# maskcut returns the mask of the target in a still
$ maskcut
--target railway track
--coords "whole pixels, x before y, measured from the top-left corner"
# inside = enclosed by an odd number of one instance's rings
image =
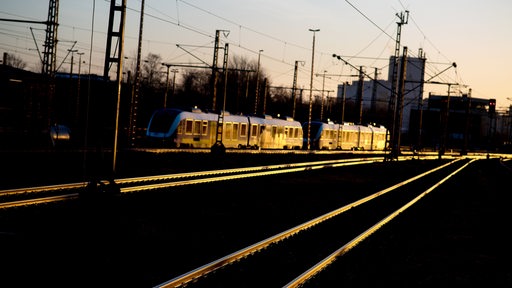
[[[401,158],[393,165],[383,163],[381,157],[309,162],[117,179],[116,184],[122,197],[92,199],[100,201],[62,201],[79,198],[88,183],[78,183],[4,190],[0,192],[0,217],[1,223],[0,238],[9,249],[4,262],[8,276],[34,274],[32,285],[66,283],[80,279],[84,280],[82,287],[89,287],[98,281],[104,281],[105,286],[170,287],[308,287],[346,259],[361,249],[361,245],[373,239],[406,214],[431,192],[441,188],[477,160],[486,159],[486,154],[472,157],[456,157],[439,161],[420,161],[409,167],[421,167],[422,172],[414,173],[408,168],[395,175],[409,175],[399,180],[388,178],[386,171],[414,162],[410,156]],[[346,179],[355,178],[364,171],[368,174],[368,179],[345,187]],[[101,274],[86,272],[90,260]],[[13,270],[12,262],[22,258],[19,271]],[[50,277],[52,269],[61,269],[58,279]],[[272,190],[259,190],[265,183],[272,183]],[[298,194],[298,188],[319,190]],[[26,250],[26,244],[35,245],[41,241],[41,246]],[[328,192],[330,185],[337,185],[333,192]],[[75,241],[90,243],[76,246]],[[12,219],[20,220],[20,224],[13,224]],[[31,205],[46,202],[53,205]],[[53,265],[45,266],[51,257]],[[379,186],[382,180],[387,180],[386,185]],[[27,268],[27,264],[34,266],[34,271]],[[360,184],[370,183],[362,190]],[[346,175],[340,181],[336,175]],[[426,160],[438,159],[434,155]],[[325,174],[334,175],[319,179]],[[7,209],[19,206],[23,209]],[[73,259],[67,256],[71,251]],[[84,274],[75,270],[83,269]],[[61,244],[65,239],[69,244]]]
[[[465,159],[459,158],[403,181],[392,186],[346,204],[341,207],[239,250],[178,276],[155,287],[300,287],[306,286],[309,279],[318,275],[324,269],[372,234],[377,232],[381,227],[395,218],[467,166],[476,159]],[[350,221],[358,222],[358,226],[354,228]],[[286,259],[293,258],[293,262]]]
[[[365,164],[382,161],[382,157],[367,157],[363,158],[357,158],[295,163],[262,166],[242,168],[237,168],[195,172],[191,172],[163,175],[150,176],[127,178],[114,180],[114,183],[107,181],[102,181],[95,183],[82,182],[35,187],[30,187],[0,190],[0,209],[75,199],[94,188],[95,192],[89,192],[93,193],[109,192],[109,188],[115,193],[131,193],[182,186],[232,180],[250,177],[260,177],[274,174],[289,173],[311,170],[345,166],[350,165]],[[407,159],[405,157],[400,160]]]

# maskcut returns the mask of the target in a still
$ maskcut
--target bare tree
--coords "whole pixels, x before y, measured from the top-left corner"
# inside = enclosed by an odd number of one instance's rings
[[[28,64],[19,57],[15,55],[10,54],[6,54],[4,58],[5,60],[5,65],[20,69],[24,69],[27,65]]]
[[[145,83],[149,86],[155,88],[160,88],[165,81],[164,79],[164,75],[160,69],[162,68],[162,59],[160,55],[149,53],[146,59],[144,60],[142,68],[142,75]]]
[[[211,99],[207,99],[210,95],[209,91],[210,89],[210,80],[211,72],[206,70],[194,69],[186,69],[182,74],[182,92],[177,102],[178,105],[187,107],[196,106],[203,109],[209,109]]]

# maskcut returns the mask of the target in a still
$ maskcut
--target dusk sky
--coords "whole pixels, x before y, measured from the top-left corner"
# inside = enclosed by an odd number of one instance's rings
[[[421,48],[427,59],[425,79],[445,83],[458,83],[460,86],[451,86],[451,96],[472,91],[472,98],[496,98],[499,111],[512,105],[512,93],[507,85],[512,75],[512,1],[506,0],[477,1],[473,0],[378,0],[322,0],[244,1],[222,0],[145,0],[143,26],[142,55],[159,54],[166,63],[212,64],[215,30],[221,30],[221,47],[229,43],[229,56],[241,56],[256,62],[261,49],[261,69],[270,79],[272,86],[292,87],[295,61],[300,61],[297,87],[310,88],[313,33],[308,29],[320,29],[315,35],[314,74],[327,74],[326,78],[314,76],[313,88],[331,90],[334,96],[339,83],[358,79],[347,75],[358,74],[352,67],[364,66],[366,72],[372,76],[375,68],[379,69],[378,79],[388,79],[389,57],[394,54],[399,16],[408,14],[407,23],[402,25],[400,55],[406,45],[409,57],[417,57]],[[90,73],[102,75],[110,1],[100,0],[59,0],[58,61],[59,72],[70,71],[70,56],[63,62],[69,49],[76,49],[82,54],[82,73]],[[28,64],[26,69],[39,72],[40,63],[37,48],[42,51],[45,34],[45,25],[0,21],[0,51],[17,55]],[[0,11],[0,18],[8,19],[47,21],[49,2],[44,0],[3,1]],[[127,0],[127,12],[125,35],[125,56],[133,59],[136,55],[139,31],[141,0]],[[448,84],[426,85],[424,99],[430,92],[440,95],[447,95]],[[332,54],[341,55],[351,66],[333,58]],[[219,57],[219,67],[222,63],[222,51]],[[449,68],[455,61],[457,68]],[[79,56],[75,54],[75,66]]]

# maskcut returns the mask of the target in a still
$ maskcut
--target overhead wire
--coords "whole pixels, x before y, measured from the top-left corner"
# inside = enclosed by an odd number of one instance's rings
[[[162,17],[149,13],[145,12],[146,16],[190,31],[210,38],[215,38],[210,32],[206,32],[191,25],[186,25],[180,15],[179,2],[207,14],[237,26],[240,31],[245,30],[249,31],[281,43],[284,45],[283,54],[284,55],[288,46],[292,46],[309,51],[311,48],[293,43],[256,30],[243,25],[193,4],[185,0],[176,0],[176,8],[177,18],[162,12],[162,11],[147,5],[149,8],[164,16]],[[348,0],[344,1],[361,15],[381,32],[371,41],[357,53],[349,58],[350,60],[357,59],[372,59],[375,61],[388,59],[386,58],[380,58],[385,48],[382,51],[378,57],[360,57],[359,55],[365,51],[383,35],[385,35],[391,40],[396,41],[394,37],[387,32],[386,33],[387,28],[394,22],[392,22],[384,29]],[[254,54],[258,54],[258,51],[244,47],[241,43],[241,31],[239,35],[238,43],[229,43],[242,49],[248,51]],[[267,54],[262,56],[267,58],[293,67],[295,63],[289,63],[285,61],[284,56],[278,59]],[[411,19],[418,30],[429,43],[435,48],[438,53],[440,53],[438,49],[429,40],[416,22],[412,16]],[[146,41],[153,42],[157,42],[163,44],[173,44],[173,43],[151,39]],[[78,27],[62,25],[65,27],[70,27],[73,29],[88,31],[88,29]],[[140,14],[140,10],[129,7],[126,8],[129,10]],[[390,64],[388,64],[380,69],[382,69]],[[5,14],[11,14],[9,13],[1,12]],[[322,55],[323,52],[317,52]],[[14,16],[21,16],[12,14]],[[95,33],[101,33],[96,31],[95,31]]]

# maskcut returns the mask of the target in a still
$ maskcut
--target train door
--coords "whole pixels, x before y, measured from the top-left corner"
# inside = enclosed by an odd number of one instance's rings
[[[248,141],[248,146],[256,148],[259,147],[259,129],[258,124],[251,124],[250,127],[250,133]]]
[[[342,136],[343,141],[342,145],[342,149],[350,150],[354,150],[357,149],[359,141],[359,136],[358,129],[355,127],[347,125],[343,127],[343,138]]]
[[[284,140],[283,142],[284,136],[284,128],[283,126],[279,126],[273,125],[272,128],[272,138],[269,149],[270,148],[283,148],[285,145]]]
[[[178,136],[176,146],[179,148],[185,147],[189,147],[192,145],[193,131],[193,123],[194,123],[193,119],[184,119],[183,121],[182,119],[180,126],[184,127],[180,136]]]
[[[238,143],[240,148],[244,148],[247,147],[248,137],[248,123],[240,123],[240,128],[239,139]]]
[[[231,134],[231,138],[232,146],[237,148],[241,148],[243,146],[243,142],[241,141],[240,140],[240,123],[234,122],[233,123],[233,129]]]
[[[195,120],[193,121],[193,125],[192,138],[191,147],[198,148],[203,148],[207,147],[208,143],[203,134],[203,128],[206,123],[203,123],[207,121],[199,120]]]
[[[271,132],[269,128],[268,129],[266,125],[260,125],[259,128],[259,148],[263,149],[268,148],[267,144],[268,140],[271,136]]]
[[[216,143],[217,139],[217,119],[213,120],[208,120],[207,123],[207,128],[208,130],[205,136],[208,140],[208,146],[211,147]]]
[[[369,127],[361,126],[359,127],[360,131],[359,133],[360,137],[359,148],[363,150],[372,150],[372,146],[371,142],[372,138],[372,132],[370,128]]]
[[[224,124],[223,133],[223,143],[226,148],[232,148],[233,146],[233,135],[232,137],[233,131],[233,123],[229,122],[225,122]]]

